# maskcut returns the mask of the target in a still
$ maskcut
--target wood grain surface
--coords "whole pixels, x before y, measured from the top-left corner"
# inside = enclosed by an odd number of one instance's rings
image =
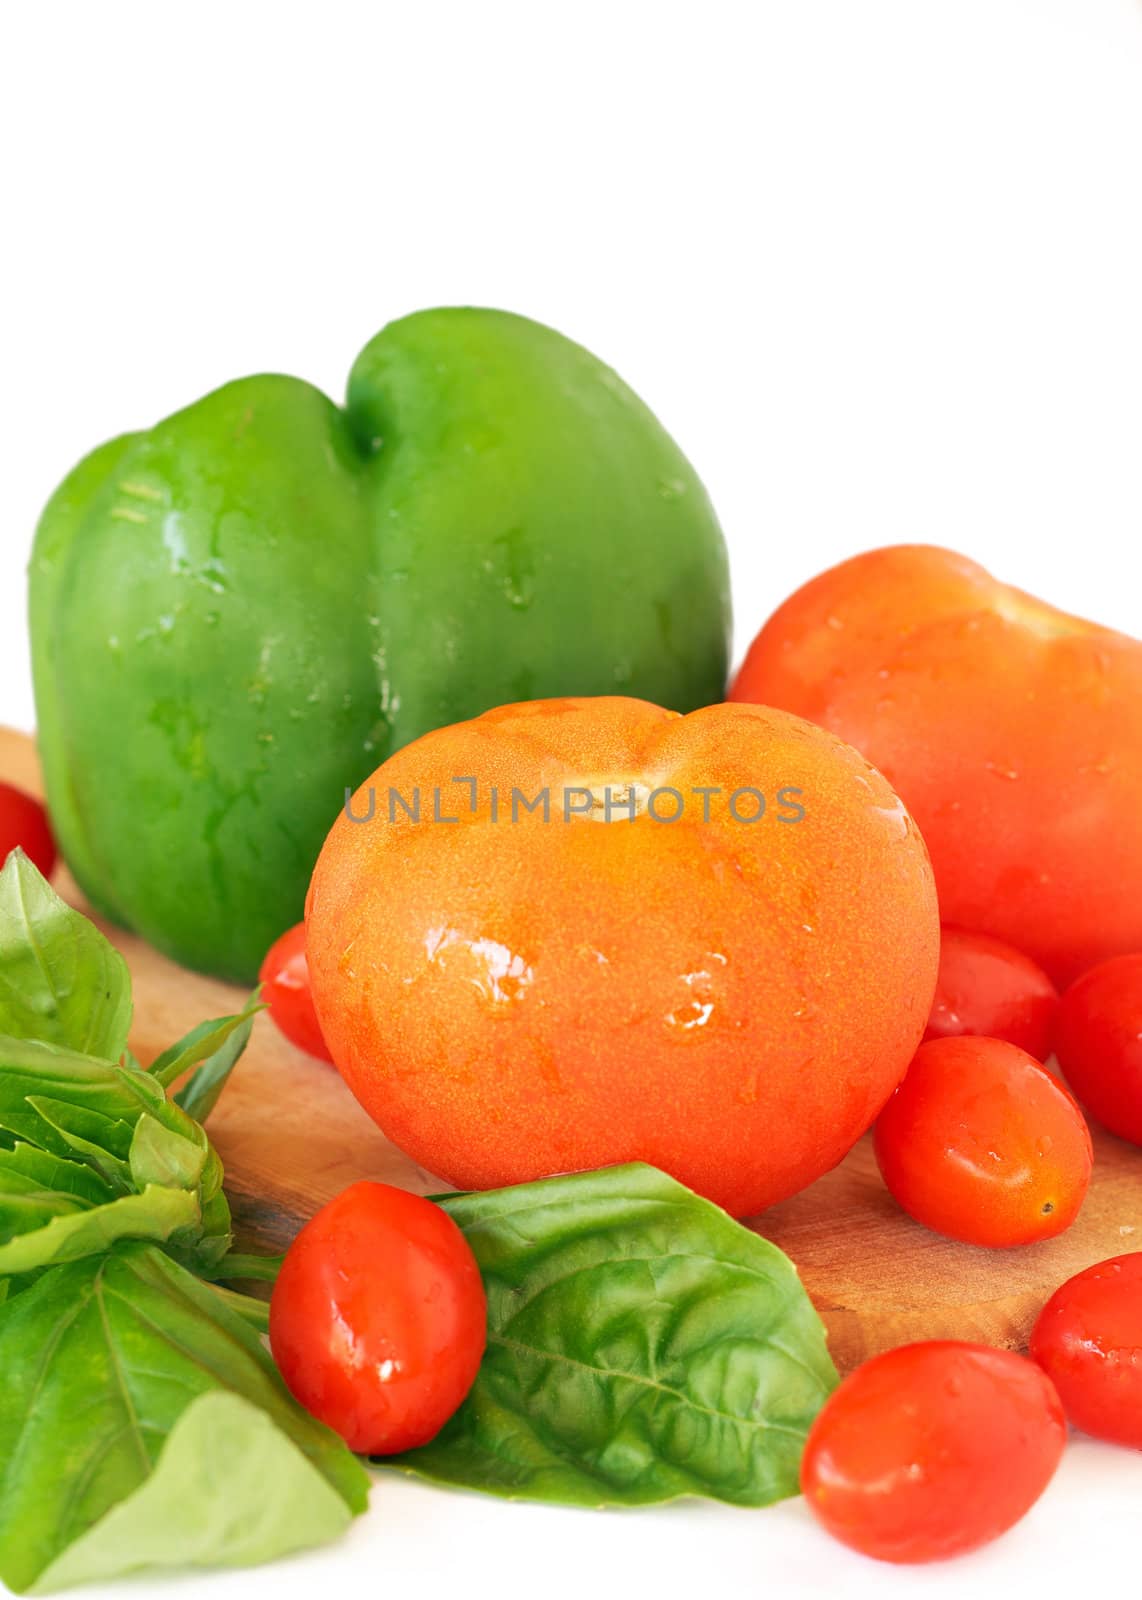
[[[837,1168],[804,1192],[774,1208],[753,1225],[788,1252],[827,1325],[834,1357],[843,1371],[877,1351],[911,1340],[934,1337],[965,1338],[1012,1348],[1024,1348],[1036,1314],[1053,1289],[1073,1272],[1109,1256],[1142,1247],[1142,1152],[1095,1129],[1096,1168],[1091,1191],[1076,1224],[1056,1241],[1000,1252],[957,1244],[931,1233],[905,1216],[882,1187],[867,1138]],[[397,1150],[361,1110],[332,1068],[303,1056],[281,1038],[265,1015],[258,1018],[250,1046],[210,1121],[210,1132],[223,1158],[241,1247],[282,1248],[316,1208],[354,1180],[368,1176],[424,1193],[444,1187]],[[131,1046],[144,1063],[199,1021],[239,1009],[243,991],[178,967],[129,934],[101,924],[129,962],[134,977],[135,1015]],[[0,729],[0,776],[38,793],[39,775],[32,740]],[[81,908],[82,898],[62,867],[55,886]]]

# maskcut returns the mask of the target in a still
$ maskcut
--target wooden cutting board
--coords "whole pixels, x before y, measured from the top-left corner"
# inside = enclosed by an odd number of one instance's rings
[[[1078,1221],[1060,1239],[1019,1249],[995,1251],[957,1244],[929,1232],[903,1214],[882,1187],[867,1138],[837,1168],[806,1191],[772,1209],[754,1225],[790,1255],[828,1327],[831,1349],[842,1371],[877,1351],[914,1339],[954,1336],[1014,1348],[1025,1347],[1032,1323],[1046,1298],[1067,1276],[1101,1259],[1142,1247],[1142,1152],[1098,1131],[1093,1185]],[[333,1069],[292,1049],[262,1014],[246,1052],[209,1124],[223,1160],[241,1248],[282,1249],[316,1208],[357,1178],[377,1178],[421,1193],[444,1188],[388,1142],[353,1099]],[[237,1011],[245,995],[231,985],[181,969],[128,933],[100,924],[126,957],[134,977],[135,1010],[131,1046],[144,1064],[197,1022]],[[34,746],[27,736],[0,730],[0,776],[38,794],[40,785]],[[55,886],[74,904],[87,909],[65,869],[58,870]]]

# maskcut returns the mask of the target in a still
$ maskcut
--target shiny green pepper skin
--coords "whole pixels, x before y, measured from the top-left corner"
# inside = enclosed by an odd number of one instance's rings
[[[40,745],[52,822],[72,871],[96,908],[189,966],[250,983],[269,944],[301,915],[309,872],[345,795],[393,751],[429,730],[506,702],[565,694],[628,693],[685,711],[723,698],[729,640],[728,574],[722,534],[700,480],[653,415],[605,365],[554,331],[515,315],[473,308],[420,312],[386,327],[356,360],[344,410],[298,378],[260,375],[229,384],[149,430],[105,443],[72,472],[46,507],[30,569],[33,658]]]

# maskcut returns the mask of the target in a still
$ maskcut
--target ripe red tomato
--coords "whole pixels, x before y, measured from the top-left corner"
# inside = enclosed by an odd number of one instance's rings
[[[275,1024],[288,1040],[309,1055],[331,1062],[333,1058],[325,1042],[312,999],[305,945],[305,923],[300,923],[285,932],[271,947],[262,964],[260,974],[263,995]]]
[[[939,1233],[978,1245],[1011,1246],[1054,1236],[1067,1228],[1077,1215],[1089,1185],[1093,1159],[1089,1132],[1079,1108],[1065,1088],[1030,1055],[1005,1041],[964,1037],[933,1040],[921,1045],[903,1081],[880,1115],[875,1128],[875,1153],[889,1191],[911,1216]]]
[[[1080,1102],[1110,1131],[1136,1144],[1142,1144],[1142,952],[1113,958],[1091,969],[1070,986],[1063,996],[1056,1023],[1055,1046],[1059,1064]]]
[[[1142,1253],[1130,1253],[1092,1266],[1064,1283],[1046,1304],[1037,1321],[1031,1337],[1030,1353],[1054,1381],[1069,1420],[1078,1428],[1093,1436],[1142,1450]]]
[[[882,1560],[903,1563],[936,1560],[970,1551],[1004,1533],[1026,1513],[1050,1482],[1067,1438],[1063,1409],[1051,1380],[1034,1363],[1010,1352],[949,1340],[906,1345],[873,1358],[850,1374],[828,1400],[810,1430],[802,1462],[801,1485],[809,1507],[829,1532],[852,1548]]]
[[[1009,945],[985,935],[945,926],[942,930],[937,986],[925,1039],[969,1035],[1004,1039],[1043,1062],[1050,1053],[1052,1026],[1058,1002],[1058,992],[1046,973],[1031,959]]]
[[[269,1322],[270,1347],[285,1382],[300,1404],[338,1433],[355,1452],[388,1455],[429,1442],[458,1408],[476,1378],[486,1341],[486,1298],[478,1266],[460,1229],[437,1204],[387,1185],[363,1180],[347,1188],[304,1227],[288,1251],[273,1290]]]
[[[14,848],[20,847],[45,878],[50,878],[57,860],[57,851],[45,808],[38,800],[12,785],[0,781],[0,868]]]

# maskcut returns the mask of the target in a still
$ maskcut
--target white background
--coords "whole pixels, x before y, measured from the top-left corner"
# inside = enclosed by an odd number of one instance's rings
[[[339,396],[354,353],[388,318],[434,302],[501,304],[553,323],[607,357],[659,412],[701,470],[723,517],[734,565],[738,655],[773,606],[810,573],[861,547],[915,537],[951,544],[1044,597],[1136,633],[1142,621],[1142,6],[1135,0],[875,0],[439,5],[127,4],[15,7],[5,17],[0,115],[3,180],[0,593],[0,720],[31,727],[22,572],[39,507],[73,461],[102,438],[153,420],[233,375],[268,368],[299,373]],[[702,1506],[627,1515],[590,1515],[511,1506],[382,1480],[369,1518],[339,1547],[266,1572],[178,1583],[179,1593],[308,1595],[313,1587],[387,1597],[752,1594],[1060,1594],[1079,1583],[1105,1591],[1133,1571],[1142,1458],[1082,1442],[1030,1519],[989,1552],[937,1570],[896,1572],[848,1555],[816,1531],[799,1502],[760,1514]]]

